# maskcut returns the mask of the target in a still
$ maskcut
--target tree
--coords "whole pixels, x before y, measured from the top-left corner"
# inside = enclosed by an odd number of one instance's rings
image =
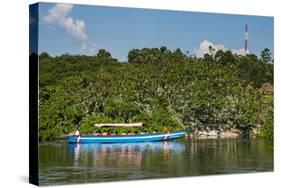
[[[132,49],[134,50],[130,50],[128,54],[128,62],[131,63],[140,63],[139,60],[140,62],[139,56],[140,58],[140,50],[138,49]]]
[[[183,55],[183,54],[180,49],[181,48],[177,48],[175,51],[175,53],[182,55]]]
[[[161,46],[160,49],[161,53],[163,53],[167,52],[167,47],[165,46]]]
[[[207,48],[209,49],[209,53],[212,57],[213,56],[215,52],[215,47],[214,49],[211,45]]]
[[[51,56],[46,52],[42,52],[39,56],[40,59],[45,58],[49,58]]]
[[[209,62],[209,63],[213,62],[214,58],[213,60],[213,56],[207,53],[205,54],[204,55],[204,62]]]
[[[266,64],[270,63],[274,63],[273,62],[272,54],[268,48],[264,48],[266,49],[262,50],[261,55],[260,54],[261,57],[261,61],[264,63],[268,63]]]
[[[221,61],[219,60],[224,56],[224,52],[222,50],[218,50],[215,55],[215,61],[217,62]]]
[[[162,51],[164,52],[161,52],[161,49],[157,48],[142,48],[141,50],[137,49],[135,49],[131,50],[128,54],[128,62],[131,63],[136,63],[140,64],[149,63],[159,63],[160,61],[160,60],[165,53],[163,53],[168,51],[165,51],[165,47],[162,47]]]
[[[224,52],[222,56],[220,57],[218,61],[220,64],[224,64],[225,65],[229,63],[233,63],[235,62],[235,58],[231,51],[229,50],[225,52]]]
[[[111,54],[104,49],[100,49],[97,54],[96,56],[98,57],[105,58],[111,58]]]

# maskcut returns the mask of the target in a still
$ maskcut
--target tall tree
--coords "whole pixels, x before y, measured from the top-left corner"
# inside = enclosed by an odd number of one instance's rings
[[[261,55],[261,59],[263,63],[273,63],[273,61],[272,54],[268,48],[264,48],[266,49],[262,50]]]
[[[111,58],[111,54],[104,49],[100,49],[97,54],[96,56],[98,57],[107,58]]]

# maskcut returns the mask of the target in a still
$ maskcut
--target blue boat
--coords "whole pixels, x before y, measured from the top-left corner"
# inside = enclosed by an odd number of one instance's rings
[[[119,135],[105,136],[95,135],[75,136],[71,136],[67,138],[67,142],[70,143],[117,143],[136,142],[144,142],[161,141],[165,141],[175,139],[177,139],[185,136],[186,132],[184,131],[175,131],[177,132],[159,133],[155,134],[125,135]]]

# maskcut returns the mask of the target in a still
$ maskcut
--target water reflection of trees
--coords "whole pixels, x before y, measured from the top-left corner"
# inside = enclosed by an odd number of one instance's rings
[[[185,142],[187,143],[186,147],[189,148],[189,153],[187,158],[186,156],[186,168],[190,169],[190,174],[197,175],[227,173],[258,171],[262,169],[266,169],[273,168],[273,162],[272,164],[273,156],[272,144],[269,140],[255,139],[201,139],[196,140],[196,139],[189,142]]]

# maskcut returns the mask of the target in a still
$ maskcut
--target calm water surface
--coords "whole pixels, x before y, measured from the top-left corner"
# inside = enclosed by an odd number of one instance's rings
[[[111,144],[78,144],[56,143],[47,143],[39,145],[39,179],[40,185],[51,185],[64,184],[111,181],[141,179],[204,175],[219,174],[242,173],[254,172],[273,171],[273,145],[272,141],[261,139],[189,139],[185,138],[180,140],[165,142],[133,143]]]

